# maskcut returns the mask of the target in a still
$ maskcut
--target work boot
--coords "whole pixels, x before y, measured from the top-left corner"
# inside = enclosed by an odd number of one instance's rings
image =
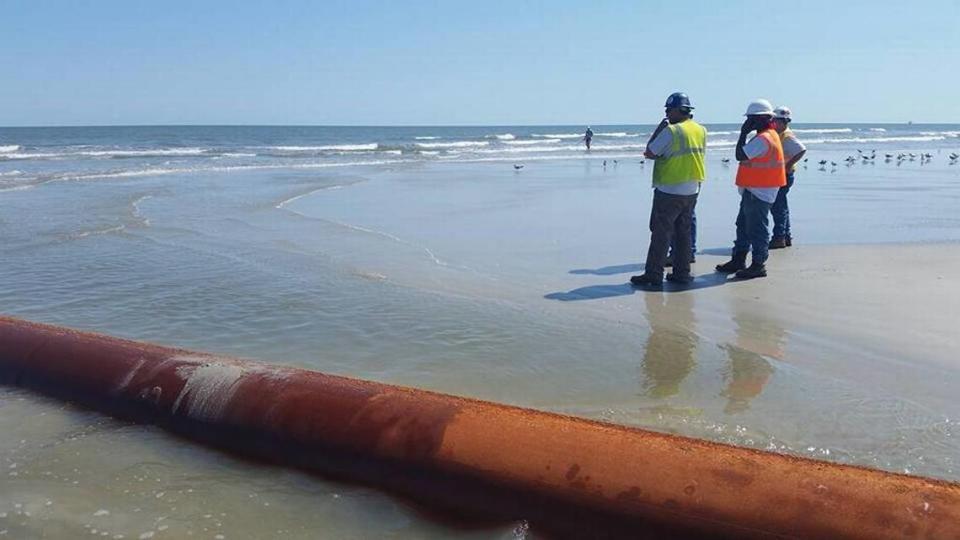
[[[716,271],[722,273],[728,274],[740,271],[746,268],[746,258],[748,253],[746,250],[741,252],[733,252],[731,260],[721,265],[716,265]]]
[[[662,287],[663,283],[662,278],[645,273],[637,276],[633,276],[629,279],[632,285],[640,287]]]
[[[770,242],[767,248],[771,250],[776,249],[781,249],[787,247],[787,242],[786,237],[774,237]]]
[[[792,245],[792,237],[789,235],[788,234],[785,238],[785,243],[787,247],[793,246]]]
[[[670,282],[680,284],[688,284],[694,282],[694,277],[688,273],[683,275],[679,275],[672,272],[666,274],[665,279]]]
[[[744,280],[767,276],[766,270],[764,264],[753,262],[748,268],[738,271],[735,275],[737,279]]]

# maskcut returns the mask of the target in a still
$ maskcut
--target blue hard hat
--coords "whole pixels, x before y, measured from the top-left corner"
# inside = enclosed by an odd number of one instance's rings
[[[665,108],[673,108],[677,107],[680,108],[695,109],[690,103],[689,97],[684,92],[675,92],[668,97],[665,104]]]

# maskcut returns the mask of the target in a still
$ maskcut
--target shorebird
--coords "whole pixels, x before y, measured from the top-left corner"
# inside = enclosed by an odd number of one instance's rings
[[[607,160],[603,160],[602,164],[603,168],[606,168],[607,166]]]
[[[518,171],[524,168],[524,165],[520,164],[515,164],[514,163],[513,168]]]
[[[645,160],[642,160],[642,158],[639,162],[639,164],[643,165],[645,164]]]
[[[832,161],[831,162],[830,161],[831,165],[831,166],[836,167],[837,165],[837,163]]]
[[[821,160],[818,162],[820,166],[824,166],[829,162],[826,160]]]
[[[729,158],[722,158],[721,161],[724,164],[729,164],[730,160]]]

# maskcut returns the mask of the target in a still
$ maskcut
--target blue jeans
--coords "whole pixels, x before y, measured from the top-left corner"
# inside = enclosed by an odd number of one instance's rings
[[[734,252],[746,252],[752,250],[752,262],[756,264],[764,264],[768,257],[768,245],[769,241],[768,224],[768,215],[772,204],[760,199],[748,190],[744,189],[736,222],[736,239],[734,245]]]
[[[771,208],[771,212],[773,219],[773,238],[791,238],[790,220],[790,216],[787,196],[794,182],[794,173],[790,172],[786,174],[787,184],[779,189],[776,199]]]
[[[697,251],[696,241],[697,235],[697,223],[696,214],[694,209],[691,219],[691,223],[690,227],[691,233],[691,256],[694,257]],[[676,243],[674,238],[671,238],[670,245],[670,253],[674,252]]]

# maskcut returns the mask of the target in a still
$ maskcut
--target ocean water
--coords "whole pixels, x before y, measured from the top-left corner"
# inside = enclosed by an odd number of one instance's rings
[[[363,165],[388,165],[430,162],[529,161],[583,158],[582,126],[420,127],[195,127],[0,128],[0,189],[18,189],[48,182],[258,170],[306,170]],[[909,149],[957,147],[960,125],[840,125],[796,124],[794,130],[814,149],[888,148]],[[596,126],[592,156],[610,159],[635,157],[640,155],[653,126]],[[709,146],[720,151],[735,144],[739,125],[707,125],[710,131]]]
[[[651,165],[640,156],[651,126],[594,126],[594,149],[588,154],[577,141],[584,126],[412,127],[178,127],[0,128],[0,303],[5,314],[145,340],[489,399],[760,448],[959,480],[957,344],[949,323],[960,315],[956,278],[936,275],[960,255],[960,166],[949,155],[960,151],[959,125],[797,125],[795,130],[810,149],[791,197],[796,248],[775,254],[767,281],[719,286],[709,271],[729,249],[737,202],[730,159],[737,125],[709,126],[708,178],[699,201],[698,289],[680,293],[637,293],[624,284],[646,254]],[[126,424],[18,389],[0,387],[0,529],[12,537],[211,538],[370,538],[521,537],[530,534],[522,523],[469,532],[429,520],[404,502],[371,489],[241,460],[188,443],[150,427]]]

